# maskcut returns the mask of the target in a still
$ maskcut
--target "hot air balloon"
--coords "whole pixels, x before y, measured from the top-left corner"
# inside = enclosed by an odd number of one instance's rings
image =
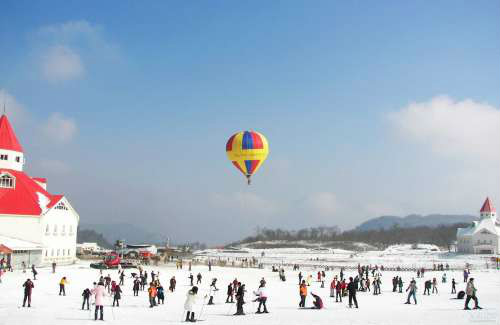
[[[267,139],[260,133],[253,131],[242,131],[231,136],[227,142],[226,147],[227,158],[232,162],[234,166],[242,172],[247,178],[248,186],[251,182],[251,177],[260,167],[268,155],[269,149]]]

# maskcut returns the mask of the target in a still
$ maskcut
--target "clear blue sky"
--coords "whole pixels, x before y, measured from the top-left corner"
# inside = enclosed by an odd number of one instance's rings
[[[312,1],[31,1],[3,1],[0,12],[0,89],[8,99],[16,130],[26,150],[28,172],[34,176],[49,176],[49,190],[65,193],[80,213],[83,223],[138,221],[145,227],[152,227],[179,241],[198,240],[214,243],[231,240],[251,233],[256,226],[293,228],[320,225],[338,225],[345,229],[371,217],[383,214],[402,215],[412,213],[476,213],[487,194],[500,206],[498,155],[479,148],[497,148],[500,122],[500,2],[496,1]],[[268,136],[271,154],[249,187],[225,157],[224,144],[233,132],[252,128]],[[447,96],[444,105],[436,96]]]

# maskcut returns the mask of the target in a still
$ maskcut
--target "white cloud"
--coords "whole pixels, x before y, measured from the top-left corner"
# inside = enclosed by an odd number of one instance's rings
[[[73,139],[77,132],[77,128],[76,123],[73,119],[65,117],[59,113],[53,113],[42,127],[42,131],[45,136],[50,139],[60,144],[64,144],[69,142]]]
[[[42,63],[41,68],[43,77],[47,80],[53,82],[60,82],[79,78],[83,76],[85,70],[81,59],[79,55],[68,47],[61,45],[55,45],[57,46],[50,47],[44,55],[42,59]]]
[[[324,217],[330,217],[336,214],[339,210],[339,205],[338,200],[335,194],[330,192],[318,192],[310,195],[304,200],[303,205],[304,209],[310,213],[315,216]]]
[[[89,66],[98,61],[104,59],[110,59],[114,61],[120,58],[118,48],[115,44],[108,42],[104,37],[101,27],[83,20],[77,21],[70,21],[63,23],[43,26],[39,28],[33,36],[33,41],[37,60],[36,64],[40,66],[43,78],[52,82],[59,82],[71,80],[82,77]]]
[[[447,96],[438,96],[426,102],[413,103],[398,111],[390,114],[389,118],[401,135],[415,142],[428,146],[435,154],[454,158],[479,160],[483,163],[489,163],[498,164],[500,160],[500,115],[499,109],[487,104],[476,102],[470,99],[456,101]]]

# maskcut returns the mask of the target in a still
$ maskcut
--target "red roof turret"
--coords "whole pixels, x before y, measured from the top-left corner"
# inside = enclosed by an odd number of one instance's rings
[[[480,213],[487,213],[496,212],[496,211],[491,202],[489,198],[490,197],[487,197],[480,211]]]
[[[8,119],[6,115],[2,115],[0,118],[0,149],[10,150],[20,152],[24,152],[18,140]]]

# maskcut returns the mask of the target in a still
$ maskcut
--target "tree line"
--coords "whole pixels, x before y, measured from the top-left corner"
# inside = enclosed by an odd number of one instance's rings
[[[449,247],[456,239],[456,232],[458,227],[467,227],[467,224],[458,223],[453,225],[443,225],[436,227],[420,226],[416,227],[404,228],[395,225],[389,229],[370,230],[366,231],[354,230],[340,231],[339,227],[316,227],[293,230],[258,228],[255,235],[247,237],[234,244],[245,244],[260,241],[305,241],[318,243],[325,242],[344,242],[348,241],[355,242],[361,242],[382,248],[396,244],[415,244],[420,243],[433,244],[442,247]]]

